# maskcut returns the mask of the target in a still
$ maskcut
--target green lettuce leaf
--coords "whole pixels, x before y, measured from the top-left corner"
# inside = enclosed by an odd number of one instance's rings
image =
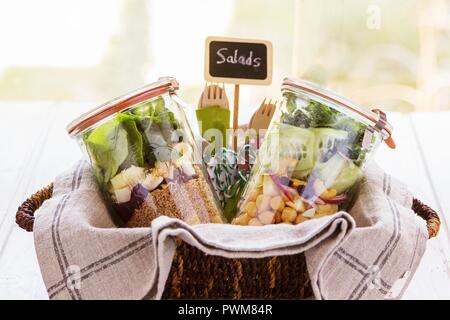
[[[144,161],[143,140],[142,136],[137,127],[136,121],[139,121],[139,117],[131,115],[124,113],[119,113],[116,118],[127,133],[128,147],[128,156],[122,164],[127,168],[132,165],[140,167],[144,167]]]
[[[120,166],[128,156],[128,148],[127,133],[125,129],[121,127],[120,123],[117,119],[113,119],[96,128],[84,138],[84,142],[97,178],[102,183],[107,183],[117,173]]]

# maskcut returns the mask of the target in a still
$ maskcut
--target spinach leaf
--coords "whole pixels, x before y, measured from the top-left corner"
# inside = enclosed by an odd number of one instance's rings
[[[117,172],[121,164],[124,162],[128,155],[128,149],[127,132],[121,127],[120,123],[116,118],[101,125],[84,137],[84,142],[89,156],[94,168],[94,173],[99,181],[102,183],[107,183]]]
[[[84,142],[92,164],[93,170],[99,182],[106,185],[120,170],[132,166],[132,165],[142,167],[146,164],[153,165],[156,160],[156,153],[161,148],[166,149],[171,146],[171,140],[172,133],[179,125],[175,118],[174,114],[165,107],[163,98],[160,97],[152,101],[145,102],[133,108],[132,113],[124,112],[118,113],[114,118],[96,128],[84,136]]]
[[[152,101],[147,102],[135,109],[139,115],[139,120],[137,121],[138,127],[142,134],[144,145],[144,155],[145,161],[152,166],[156,160],[166,161],[171,159],[172,151],[172,144],[179,141],[172,141],[174,132],[179,126],[174,114],[165,105],[163,97],[160,97]]]
[[[151,121],[157,124],[162,124],[160,123],[167,122],[172,126],[176,128],[178,127],[178,123],[176,120],[174,115],[165,105],[164,99],[161,96],[156,99],[151,101],[147,101],[142,103],[133,109],[133,114],[136,115],[151,118]]]
[[[123,164],[126,168],[130,167],[132,165],[142,167],[144,166],[143,138],[137,127],[136,122],[139,121],[139,117],[131,115],[124,113],[118,113],[116,118],[127,133],[128,145],[128,156],[126,160]]]

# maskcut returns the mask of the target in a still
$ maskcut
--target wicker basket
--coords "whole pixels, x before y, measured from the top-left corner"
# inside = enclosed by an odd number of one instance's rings
[[[265,298],[290,299],[309,298],[314,295],[311,287],[304,254],[258,258],[229,259],[218,256],[208,255],[182,241],[178,241],[176,253],[173,260],[170,273],[163,296],[167,299],[202,299],[213,298],[234,299]],[[33,231],[34,214],[44,201],[52,197],[53,189],[52,184],[32,195],[19,207],[16,216],[16,222],[19,226],[27,231]],[[429,238],[435,237],[439,231],[440,219],[436,212],[418,200],[414,198],[412,209],[416,214],[426,220]]]

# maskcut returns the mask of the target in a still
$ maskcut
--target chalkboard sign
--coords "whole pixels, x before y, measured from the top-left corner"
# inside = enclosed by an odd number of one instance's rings
[[[270,84],[272,80],[272,45],[269,41],[259,40],[239,39],[219,37],[208,37],[206,40],[205,53],[205,78],[207,81],[240,84]]]

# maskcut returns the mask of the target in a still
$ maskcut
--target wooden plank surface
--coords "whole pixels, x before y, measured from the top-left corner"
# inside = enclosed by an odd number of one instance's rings
[[[424,130],[419,130],[413,123],[413,116],[406,114],[390,114],[388,118],[394,127],[394,136],[397,146],[396,150],[391,150],[385,146],[381,146],[374,160],[386,171],[407,185],[415,196],[440,212],[444,225],[449,213],[449,207],[443,208],[439,204],[439,200],[433,192],[434,188],[440,189],[439,184],[428,175],[430,165],[427,158],[423,156],[422,144],[417,138]],[[415,275],[404,295],[404,299],[450,299],[450,294],[449,249],[448,251],[449,239],[448,234],[443,226],[438,237],[429,241],[427,245],[427,250]],[[441,155],[442,151],[428,144],[427,153],[431,155]],[[450,115],[450,113],[436,113],[428,115],[432,118],[428,120],[432,126],[432,119]],[[435,130],[443,135],[447,134],[444,126]],[[449,180],[450,171],[441,173]]]
[[[51,104],[41,104],[6,106],[0,105],[0,118],[2,122],[0,128],[0,135],[15,137],[8,141],[9,146],[5,146],[8,154],[6,166],[2,164],[0,175],[1,186],[0,229],[0,299],[47,299],[47,293],[41,277],[34,248],[33,237],[31,233],[26,233],[15,225],[14,218],[16,209],[24,199],[37,190],[54,180],[57,174],[70,167],[82,155],[76,143],[66,134],[65,127],[69,121],[87,109],[89,105]],[[21,119],[18,126],[17,119]]]
[[[2,156],[3,161],[0,170],[0,250],[0,299],[48,299],[35,254],[32,234],[26,233],[15,225],[14,216],[16,208],[27,196],[53,180],[57,174],[70,167],[82,155],[76,144],[65,132],[65,125],[76,116],[89,108],[89,104],[65,104],[34,103],[30,104],[0,104],[0,135],[10,137],[0,146],[8,156]],[[394,135],[398,148],[393,151],[384,146],[381,147],[375,159],[382,168],[408,185],[416,197],[426,202],[443,213],[443,229],[437,239],[429,241],[426,253],[413,280],[405,294],[404,299],[450,299],[449,244],[448,222],[450,218],[450,198],[445,196],[450,187],[450,170],[445,169],[450,160],[450,150],[442,146],[450,135],[446,129],[450,116],[449,112],[445,113],[404,115],[402,114],[389,114],[389,119],[395,128]],[[20,114],[20,125],[16,124]]]

